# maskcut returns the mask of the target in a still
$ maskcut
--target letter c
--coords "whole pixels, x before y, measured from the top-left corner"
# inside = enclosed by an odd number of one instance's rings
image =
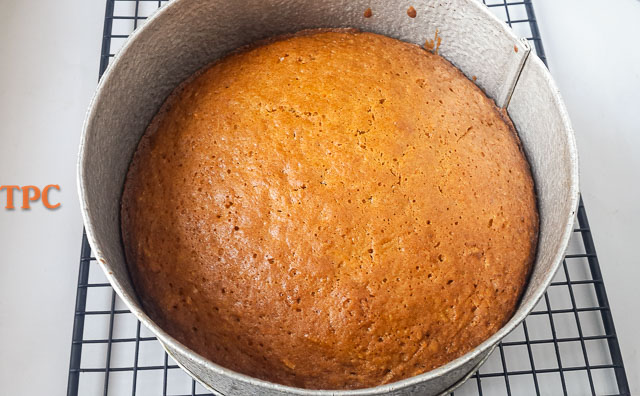
[[[49,209],[55,209],[61,206],[61,204],[57,202],[54,206],[50,203],[48,195],[51,188],[53,188],[59,191],[60,191],[60,186],[58,185],[47,185],[42,191],[42,200],[45,207]]]

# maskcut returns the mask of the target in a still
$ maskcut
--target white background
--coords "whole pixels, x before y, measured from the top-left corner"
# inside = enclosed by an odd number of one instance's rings
[[[0,208],[0,395],[65,394],[82,227],[76,191],[75,171],[76,155],[83,117],[96,84],[104,13],[104,1],[72,0],[0,0],[0,184],[34,185],[59,184],[63,191],[51,195],[63,204],[57,211],[48,211],[39,206],[30,211],[7,211]],[[632,393],[640,393],[640,339],[637,332],[640,322],[640,53],[637,46],[640,35],[640,0],[533,0],[550,67],[564,97],[576,131],[581,161],[581,186],[613,311]]]

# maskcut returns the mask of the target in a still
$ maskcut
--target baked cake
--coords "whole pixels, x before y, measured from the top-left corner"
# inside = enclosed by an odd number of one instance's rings
[[[131,277],[145,310],[167,333],[215,363],[244,374],[281,384],[314,389],[349,389],[376,386],[423,373],[455,359],[487,339],[510,319],[526,284],[536,249],[538,221],[534,188],[530,170],[510,120],[476,85],[441,57],[417,46],[376,34],[347,31],[319,31],[289,36],[240,50],[215,63],[185,82],[172,94],[148,128],[133,158],[122,197],[122,234]]]

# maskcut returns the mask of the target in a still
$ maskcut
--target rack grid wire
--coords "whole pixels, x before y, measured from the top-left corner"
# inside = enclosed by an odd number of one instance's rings
[[[561,267],[544,296],[530,315],[508,336],[503,340],[476,373],[451,395],[630,395],[629,388],[611,312],[584,205],[580,199],[574,231]],[[187,375],[163,349],[157,340],[129,311],[110,286],[91,252],[87,237],[83,234],[72,339],[67,395],[124,395],[203,396],[212,394]],[[115,54],[133,30],[142,25],[147,17],[168,1],[148,0],[107,0],[99,75],[103,74]],[[486,6],[513,29],[518,36],[527,38],[540,58],[546,63],[546,58],[531,1],[482,0]]]

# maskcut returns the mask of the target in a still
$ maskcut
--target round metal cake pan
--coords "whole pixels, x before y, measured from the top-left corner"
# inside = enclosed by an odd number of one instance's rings
[[[407,1],[367,0],[173,0],[149,18],[143,26],[135,31],[117,55],[100,82],[87,114],[79,152],[78,183],[82,212],[89,242],[110,283],[134,315],[157,336],[165,348],[181,366],[209,388],[226,395],[436,395],[456,385],[477,368],[499,341],[517,326],[534,307],[545,291],[561,262],[571,233],[578,200],[578,166],[575,139],[563,102],[548,71],[526,44],[476,0],[423,0]],[[538,202],[540,229],[538,249],[530,280],[515,315],[498,332],[466,354],[434,370],[400,381],[372,388],[353,390],[310,390],[285,386],[253,378],[222,367],[202,357],[170,336],[145,313],[134,291],[126,265],[121,238],[119,208],[126,173],[136,147],[148,124],[165,99],[178,84],[201,68],[236,48],[265,38],[306,29],[348,27],[382,34],[420,45],[433,46],[507,111],[517,130],[533,174]],[[418,15],[411,19],[406,13],[411,5]],[[362,15],[370,7],[373,15],[367,19]]]

